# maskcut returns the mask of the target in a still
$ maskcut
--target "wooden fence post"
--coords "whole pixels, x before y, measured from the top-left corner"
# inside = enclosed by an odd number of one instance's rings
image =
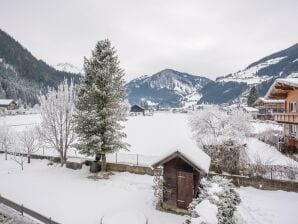
[[[49,224],[52,224],[52,221],[50,216],[49,219]]]
[[[139,165],[139,161],[138,163],[139,157],[137,153],[137,166]]]
[[[116,164],[118,163],[118,158],[117,157],[118,157],[116,152]]]
[[[23,217],[24,213],[24,207],[22,203],[21,208],[21,214]]]

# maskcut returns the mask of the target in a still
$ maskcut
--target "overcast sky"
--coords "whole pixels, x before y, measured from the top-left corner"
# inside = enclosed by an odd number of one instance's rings
[[[171,68],[197,75],[202,75],[212,78],[234,72],[267,55],[288,47],[298,42],[298,0],[292,0],[186,0],[91,0],[0,0],[0,28],[10,34],[37,57],[52,65],[61,62],[69,62],[77,66],[82,67],[84,55],[88,57],[97,40],[109,38],[117,49],[122,66],[126,72],[128,80],[141,75],[154,73],[165,68]]]

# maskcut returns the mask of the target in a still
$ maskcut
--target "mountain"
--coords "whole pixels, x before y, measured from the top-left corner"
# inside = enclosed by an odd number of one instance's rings
[[[69,63],[65,62],[67,63],[59,63],[54,66],[56,70],[66,72],[78,74],[83,74],[83,70],[82,69],[78,67],[73,65],[74,64]]]
[[[226,76],[219,77],[216,79],[216,83],[210,84],[206,86],[202,89],[202,93],[203,97],[200,99],[199,103],[205,102],[206,103],[223,103],[239,101],[240,97],[245,100],[247,93],[252,86],[257,86],[260,96],[264,96],[271,85],[275,79],[279,78],[294,77],[298,77],[298,43],[286,49],[265,57],[251,64],[244,69],[235,73],[230,74]]]
[[[256,86],[261,96],[265,94],[275,79],[282,77],[298,77],[298,43],[288,48],[265,57],[251,64],[242,70],[228,75],[219,77],[214,81],[208,79],[203,77],[195,76],[168,69],[162,71],[151,76],[144,76],[131,81],[126,86],[129,101],[133,104],[139,103],[142,98],[165,106],[183,106],[189,102],[208,103],[217,104],[239,102],[245,102],[251,86]]]
[[[223,77],[218,77],[216,80],[219,82],[235,81],[236,82],[244,82],[248,84],[259,84],[263,82],[267,81],[273,78],[293,76],[293,74],[298,73],[298,43],[286,49],[281,51],[280,51],[265,57],[251,64],[243,70],[228,75]]]
[[[33,105],[38,102],[38,95],[42,92],[46,91],[46,87],[56,87],[64,78],[68,79],[72,79],[76,82],[78,82],[81,76],[77,74],[66,72],[58,71],[41,60],[36,59],[32,54],[13,38],[0,29],[0,98],[11,98],[20,101],[24,103]]]
[[[195,103],[201,98],[200,91],[203,87],[211,81],[210,79],[204,77],[191,75],[191,74],[179,72],[172,69],[166,69],[150,76],[143,76],[133,80],[126,84],[125,88],[127,93],[130,104],[139,104],[141,100],[145,100],[151,103],[156,103],[162,106],[169,106],[173,107],[182,106],[186,103],[190,101],[194,101]]]

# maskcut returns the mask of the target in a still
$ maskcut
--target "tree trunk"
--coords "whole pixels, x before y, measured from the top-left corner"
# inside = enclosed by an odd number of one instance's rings
[[[31,160],[30,154],[29,156],[28,154],[27,159],[28,164],[30,164]]]
[[[63,152],[60,152],[60,164],[62,168],[65,162],[65,159],[63,155]]]
[[[5,152],[5,160],[7,160],[7,154],[8,154],[6,149]]]
[[[106,154],[104,154],[106,153],[102,154],[101,159],[101,170],[102,172],[106,172]]]

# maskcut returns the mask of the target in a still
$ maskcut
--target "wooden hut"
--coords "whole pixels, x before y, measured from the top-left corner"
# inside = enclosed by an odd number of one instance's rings
[[[178,212],[182,212],[187,209],[189,205],[196,196],[199,183],[201,178],[208,172],[210,164],[210,157],[201,150],[194,146],[184,149],[188,146],[183,146],[171,151],[156,162],[152,166],[155,168],[162,166],[163,168],[163,193],[162,208],[169,209]]]
[[[142,107],[137,105],[133,105],[132,107],[131,105],[130,112],[133,113],[140,113],[144,114],[145,113],[145,109]]]

